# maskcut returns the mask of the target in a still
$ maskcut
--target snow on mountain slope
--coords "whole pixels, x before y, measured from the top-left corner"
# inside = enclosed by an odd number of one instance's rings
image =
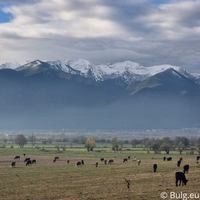
[[[20,64],[16,62],[8,62],[0,65],[0,69],[15,69],[21,66],[20,65]]]
[[[119,78],[126,82],[128,84],[134,81],[141,81],[146,79],[147,78],[156,74],[164,71],[170,68],[172,68],[177,71],[183,75],[187,77],[193,77],[183,69],[179,67],[170,65],[160,65],[149,67],[144,67],[135,62],[127,61],[121,62],[96,65],[91,64],[88,60],[80,59],[76,61],[69,60],[63,61],[49,61],[48,63],[53,67],[59,70],[62,70],[69,73],[78,74],[83,76],[87,78],[89,77],[92,78],[97,81],[102,81],[110,79],[115,79]]]
[[[42,62],[48,64],[51,69],[59,70],[63,71],[67,73],[76,74],[83,76],[87,78],[91,78],[96,81],[104,81],[110,79],[120,79],[129,84],[135,81],[143,81],[149,77],[164,71],[171,68],[177,71],[186,77],[195,79],[195,77],[180,67],[169,65],[159,65],[148,67],[144,67],[135,62],[129,61],[120,62],[114,63],[95,65],[91,63],[87,60],[81,59],[76,60],[71,60],[59,61],[61,60],[54,61]],[[0,65],[0,69],[5,68],[9,68],[13,69],[26,67],[30,68],[40,66],[41,62],[37,60],[26,64],[20,67],[18,63],[7,63]]]

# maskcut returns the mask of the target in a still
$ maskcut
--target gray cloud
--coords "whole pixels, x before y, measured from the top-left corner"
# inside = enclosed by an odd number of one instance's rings
[[[17,1],[9,1],[10,5],[4,7],[4,11],[12,14],[14,18],[11,22],[4,24],[0,24],[0,48],[5,49],[4,53],[0,55],[0,62],[11,61],[20,61],[39,59],[47,60],[58,59],[73,59],[84,58],[96,63],[100,63],[130,60],[137,62],[145,66],[151,66],[157,64],[168,64],[181,66],[192,72],[200,72],[199,66],[200,60],[199,54],[200,50],[200,16],[199,12],[200,8],[200,1],[178,0],[180,1],[168,1],[144,0],[119,0],[115,1],[111,0],[57,0],[27,1],[23,0]],[[0,0],[0,4],[6,2]],[[16,48],[21,49],[16,52]]]

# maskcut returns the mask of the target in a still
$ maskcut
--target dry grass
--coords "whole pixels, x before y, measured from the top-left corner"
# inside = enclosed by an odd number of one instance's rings
[[[87,157],[83,158],[75,157],[62,157],[55,163],[53,163],[53,156],[31,156],[31,158],[37,160],[37,165],[33,164],[32,166],[26,166],[22,159],[16,161],[16,167],[11,169],[10,165],[13,160],[14,156],[0,156],[0,178],[1,176],[0,188],[1,200],[25,200],[29,199],[34,200],[72,200],[95,199],[132,199],[136,200],[153,199],[153,200],[160,199],[161,192],[174,192],[178,193],[182,192],[187,193],[200,193],[200,169],[196,162],[195,157],[183,157],[183,162],[179,169],[176,165],[177,159],[173,159],[173,161],[168,162],[161,159],[151,159],[147,157],[143,159],[140,166],[130,160],[126,163],[123,163],[121,158],[114,158],[114,164],[110,165],[105,165],[96,158],[91,158]],[[190,166],[189,173],[185,175],[189,181],[187,186],[175,187],[175,171],[182,171],[183,164],[189,164]],[[84,158],[85,164],[79,167],[75,166],[76,162],[80,160]],[[128,191],[124,178],[131,180],[130,189]],[[158,166],[157,172],[155,174],[152,167],[155,162]],[[95,162],[99,161],[99,166],[95,168]],[[68,159],[71,161],[68,165],[66,161]]]

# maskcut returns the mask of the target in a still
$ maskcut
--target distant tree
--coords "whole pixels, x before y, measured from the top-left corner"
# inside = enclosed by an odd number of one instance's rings
[[[83,144],[86,143],[87,138],[83,136],[75,136],[77,137],[73,137],[71,141],[73,143]]]
[[[132,146],[133,147],[140,143],[140,141],[136,139],[132,139],[130,142],[130,143]]]
[[[180,142],[182,142],[185,146],[185,147],[189,146],[189,139],[185,137],[181,137],[177,136],[179,137],[175,137],[173,141],[174,145],[177,147],[178,147]]]
[[[86,147],[88,152],[91,151],[93,151],[93,149],[96,145],[96,143],[94,139],[94,138],[91,137],[87,139],[86,142],[85,147]]]
[[[182,143],[184,142],[179,142],[178,151],[179,149],[180,154],[181,154],[185,147],[186,146]]]
[[[15,144],[19,145],[21,149],[22,148],[23,148],[26,143],[27,145],[27,141],[23,134],[19,134],[15,139]]]
[[[30,141],[32,145],[32,146],[36,146],[35,145],[37,139],[32,133],[32,135],[28,137],[28,141]]]
[[[111,139],[111,143],[112,145],[116,144],[117,140],[117,137],[112,137]]]
[[[197,139],[195,144],[198,149],[200,150],[200,138]]]
[[[172,145],[171,144],[163,142],[161,146],[160,145],[160,150],[163,150],[167,153],[165,154],[169,154],[170,149],[171,151]]]
[[[116,143],[112,145],[112,149],[113,151],[117,151],[117,153],[119,149],[119,145],[116,141]]]
[[[160,144],[155,142],[154,142],[152,146],[152,148],[154,151],[158,151],[160,148]]]
[[[119,144],[121,148],[121,150],[124,144],[124,140],[117,140],[118,146]]]
[[[53,138],[47,138],[46,143],[49,142],[47,143],[51,144],[56,140]]]
[[[145,146],[151,150],[152,146],[154,143],[155,142],[151,139],[147,139],[145,143]]]

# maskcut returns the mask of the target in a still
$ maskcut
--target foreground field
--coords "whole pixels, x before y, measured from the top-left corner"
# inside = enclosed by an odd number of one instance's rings
[[[138,152],[107,153],[95,153],[91,154],[83,150],[73,150],[74,152],[69,155],[67,153],[59,155],[60,159],[53,164],[54,155],[40,155],[32,153],[30,156],[26,155],[26,157],[30,157],[37,160],[37,164],[30,166],[26,166],[24,162],[24,156],[20,160],[16,160],[16,167],[11,169],[10,164],[14,160],[14,156],[18,154],[21,150],[12,155],[9,154],[4,156],[0,156],[0,200],[47,200],[71,200],[94,199],[135,199],[161,199],[161,193],[165,191],[164,198],[168,195],[166,199],[183,199],[183,197],[178,195],[185,193],[189,196],[192,192],[194,195],[194,199],[199,199],[200,189],[200,170],[199,166],[196,162],[196,155],[182,155],[183,161],[179,169],[176,165],[177,161],[181,155],[171,153],[173,160],[164,162],[162,158],[166,154],[157,155]],[[189,181],[187,186],[175,187],[175,171],[181,171],[184,164],[190,164],[189,173],[185,175]],[[130,160],[126,163],[121,162],[129,155],[133,158],[141,159],[141,165],[137,165],[137,163]],[[102,157],[109,159],[114,159],[114,164],[110,165],[106,165],[98,160]],[[75,166],[78,161],[83,159],[85,164],[79,167]],[[125,178],[130,180],[130,190],[128,190],[124,179]],[[153,172],[153,164],[155,163],[159,166],[156,173]],[[170,197],[170,192],[176,192],[177,198]],[[98,167],[94,167],[97,160],[99,163]],[[86,156],[78,157],[81,154]],[[70,160],[69,164],[65,161]]]

